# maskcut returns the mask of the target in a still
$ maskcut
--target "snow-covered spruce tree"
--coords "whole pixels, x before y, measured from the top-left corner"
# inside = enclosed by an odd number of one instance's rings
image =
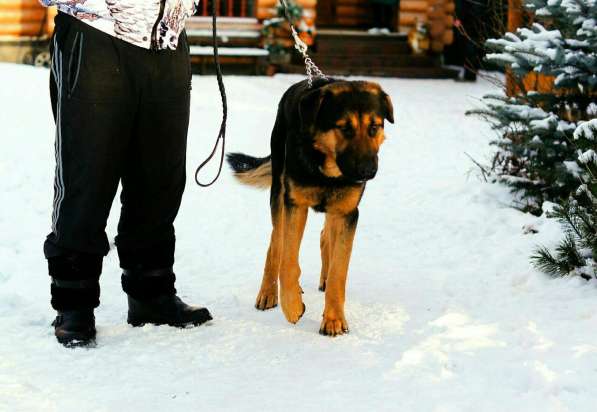
[[[556,207],[550,216],[559,219],[564,229],[565,239],[557,246],[555,257],[546,247],[539,248],[532,259],[536,267],[554,276],[579,275],[586,279],[597,278],[597,155],[596,151],[597,141],[597,118],[580,125],[575,131],[574,136],[577,147],[579,147],[578,160],[585,168],[578,171],[581,184],[568,200],[561,205]]]
[[[516,33],[507,33],[503,38],[487,40],[486,46],[490,52],[486,55],[486,59],[508,70],[516,86],[516,92],[509,96],[495,94],[483,97],[487,107],[469,112],[486,118],[500,134],[500,138],[491,143],[498,148],[493,160],[492,169],[497,179],[509,185],[518,196],[521,209],[539,214],[544,200],[563,204],[578,186],[578,148],[573,136],[578,124],[597,116],[591,109],[597,93],[597,9],[596,0],[524,0],[524,6],[533,16],[534,21],[530,27],[518,29]],[[553,86],[545,90],[527,90],[529,72],[553,78]]]
[[[508,70],[514,83],[509,96],[497,95],[485,96],[486,108],[470,112],[487,118],[500,133],[500,138],[491,143],[498,148],[491,169],[498,180],[507,184],[518,194],[523,210],[539,214],[545,201],[557,203],[550,215],[560,219],[566,236],[553,253],[540,247],[532,258],[537,267],[553,275],[566,275],[575,274],[588,278],[596,278],[597,239],[597,0],[524,0],[524,8],[530,12],[533,21],[530,26],[486,42],[488,60]],[[528,76],[540,75],[549,80],[540,87],[534,87]]]

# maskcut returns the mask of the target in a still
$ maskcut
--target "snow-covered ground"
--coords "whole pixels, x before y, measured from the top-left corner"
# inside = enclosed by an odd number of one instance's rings
[[[49,283],[41,243],[49,229],[54,164],[53,130],[48,97],[47,70],[0,64],[0,411],[230,410],[341,411],[595,411],[597,403],[597,285],[576,278],[551,280],[531,268],[528,257],[537,244],[554,245],[560,236],[557,224],[509,209],[510,196],[505,188],[481,182],[465,152],[480,160],[487,160],[492,133],[482,121],[464,116],[482,94],[495,90],[489,83],[459,84],[449,81],[378,79],[394,100],[397,124],[388,126],[378,177],[369,185],[363,201],[348,282],[347,313],[351,334],[333,339],[318,335],[324,296],[318,291],[320,215],[311,214],[301,252],[302,282],[307,312],[297,325],[286,323],[279,308],[263,313],[254,309],[270,230],[267,194],[237,185],[227,170],[216,186],[203,190],[193,184],[194,168],[210,150],[219,125],[220,106],[215,77],[195,77],[189,145],[189,182],[176,228],[178,289],[186,300],[207,305],[216,319],[208,326],[185,330],[151,326],[132,328],[125,323],[126,301],[121,289],[117,257],[112,251],[107,257],[102,281],[102,304],[97,311],[98,337],[95,349],[66,349],[56,343],[50,326]],[[265,155],[279,97],[299,76],[268,77],[225,77],[230,105],[229,150]],[[115,235],[118,200],[108,226],[109,236]],[[524,234],[522,228],[531,223],[540,233]]]

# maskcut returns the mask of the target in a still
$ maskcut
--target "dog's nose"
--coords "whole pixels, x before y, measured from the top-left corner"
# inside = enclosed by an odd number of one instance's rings
[[[361,162],[358,167],[358,173],[359,177],[363,180],[369,180],[374,178],[377,172],[377,162],[373,160],[370,161],[362,162]]]

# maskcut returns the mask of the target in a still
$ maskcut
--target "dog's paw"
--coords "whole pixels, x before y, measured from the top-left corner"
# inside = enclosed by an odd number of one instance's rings
[[[324,315],[320,328],[319,333],[323,335],[330,336],[334,337],[335,336],[341,335],[349,332],[348,325],[345,318],[343,316],[337,317],[333,317]]]
[[[318,289],[320,290],[318,291],[325,292],[326,288],[326,281],[324,280],[325,281],[320,281],[320,284]]]
[[[281,290],[281,306],[284,314],[287,320],[291,323],[297,323],[305,312],[305,306],[302,300],[302,290],[299,286],[296,290],[288,291]]]
[[[270,288],[266,290],[261,289],[256,299],[255,307],[259,310],[265,311],[266,310],[271,309],[277,306],[278,302],[278,295],[277,284],[275,288]]]

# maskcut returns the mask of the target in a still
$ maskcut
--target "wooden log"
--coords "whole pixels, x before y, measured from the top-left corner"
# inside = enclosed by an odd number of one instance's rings
[[[317,5],[317,0],[297,0],[297,3],[306,10],[306,8],[315,9]]]
[[[437,20],[430,23],[430,36],[433,40],[434,39],[442,38],[446,30],[446,26],[443,21],[439,20]]]
[[[279,2],[278,0],[258,0],[256,1],[258,9],[259,8],[275,8]]]
[[[416,23],[416,21],[423,22],[428,22],[428,17],[426,13],[403,12],[401,12],[399,16],[399,26],[414,26]]]
[[[444,45],[449,45],[453,43],[454,39],[454,34],[453,30],[446,30],[443,35],[442,40],[442,41]]]
[[[261,7],[257,9],[255,17],[259,20],[271,19],[278,16],[276,8],[263,8]],[[316,11],[313,9],[303,9],[303,13],[306,17],[314,19],[316,18]]]
[[[48,14],[46,22],[46,32],[49,36],[50,35],[54,32],[55,25],[54,23],[54,19],[58,12],[57,7],[50,7],[47,9],[48,13]]]
[[[0,25],[0,35],[5,36],[39,36],[40,34],[45,35],[45,26],[42,26],[42,22],[25,22],[23,23],[9,23]]]
[[[427,12],[427,15],[430,20],[441,18],[444,18],[446,14],[445,10],[443,8],[436,5],[429,8]]]
[[[276,17],[277,17],[277,12],[275,8],[274,9],[270,8],[263,8],[259,7],[256,14],[256,18],[260,20],[270,19]]]
[[[257,7],[260,8],[275,8],[279,5],[279,0],[258,0],[257,3]],[[301,6],[301,7],[306,8],[310,8],[315,9],[317,5],[317,0],[299,0],[295,2]]]
[[[454,23],[454,16],[452,15],[446,15],[444,19],[444,24],[445,24],[447,28],[451,29],[453,27]]]
[[[0,24],[12,24],[32,22],[41,23],[45,16],[46,12],[43,8],[25,8],[23,9],[14,9],[4,10],[0,11]]]
[[[43,8],[38,0],[0,0],[0,13],[2,13],[6,10],[13,9],[39,9]]]
[[[47,32],[46,8],[42,6],[37,0],[0,0],[0,35],[5,36],[45,36]]]
[[[400,3],[400,12],[417,12],[426,13],[429,7],[429,4],[427,0],[402,0]]]

